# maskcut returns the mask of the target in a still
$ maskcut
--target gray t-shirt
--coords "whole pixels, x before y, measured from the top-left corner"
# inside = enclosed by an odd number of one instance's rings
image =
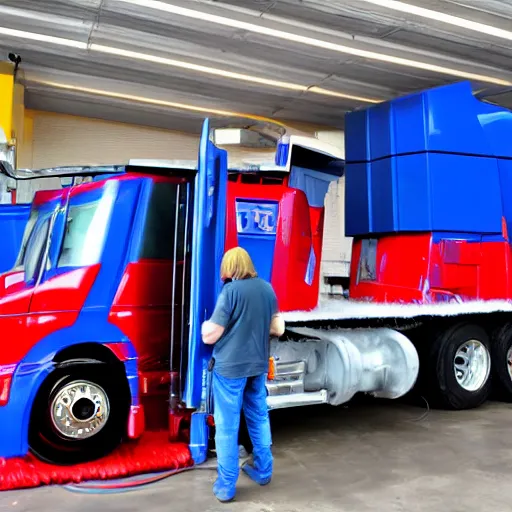
[[[213,355],[215,359],[215,370],[219,375],[229,378],[241,378],[261,375],[268,371],[270,327],[272,316],[277,313],[277,300],[276,295],[271,285],[263,279],[257,277],[240,280],[235,280],[224,285],[211,318],[211,321],[225,328],[225,332],[220,339],[214,346]]]

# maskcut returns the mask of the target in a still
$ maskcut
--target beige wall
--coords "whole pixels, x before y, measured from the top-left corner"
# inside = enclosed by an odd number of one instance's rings
[[[197,159],[199,137],[180,132],[88,118],[37,111],[26,111],[25,137],[23,150],[20,154],[19,167],[32,168],[44,168],[67,165],[104,165],[125,163],[134,158],[144,159],[185,160]],[[273,151],[265,150],[251,150],[240,148],[233,148],[229,153],[231,164],[236,164],[248,159],[255,162],[269,161],[273,160]],[[47,179],[18,184],[18,202],[29,202],[36,190],[57,186],[56,180]]]
[[[17,141],[18,152],[17,157],[17,168],[33,168],[33,139],[34,111],[24,110],[24,116],[23,129],[21,135]]]
[[[33,154],[32,167],[37,168],[65,165],[123,164],[132,158],[170,159],[197,159],[199,137],[180,132],[79,117],[39,112],[33,112]],[[259,159],[268,159],[273,157],[273,151],[246,150],[237,148],[229,154],[234,162],[247,157]]]
[[[322,257],[322,265],[321,272],[323,276],[330,275],[348,277],[351,257],[352,239],[345,236],[344,224],[345,212],[344,214],[345,192],[345,180],[343,176],[340,180],[331,184],[326,198],[325,205],[324,233]],[[317,131],[316,135],[318,139],[329,143],[341,149],[345,155],[345,144],[344,133],[341,131]],[[332,289],[322,282],[321,285],[321,292],[326,293],[329,291],[342,291]]]

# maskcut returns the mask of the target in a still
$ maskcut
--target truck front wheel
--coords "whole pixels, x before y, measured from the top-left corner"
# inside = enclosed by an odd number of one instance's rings
[[[489,396],[491,388],[490,376],[491,364],[490,346],[489,339],[485,331],[480,326],[469,324],[459,324],[443,331],[437,335],[430,351],[429,370],[429,381],[428,386],[433,393],[434,401],[443,407],[456,410],[475,408],[482,404]]]
[[[65,465],[95,460],[111,452],[121,442],[126,425],[128,410],[128,401],[122,385],[116,385],[108,371],[108,365],[100,363],[57,369],[46,380],[40,390],[33,405],[29,430],[29,445],[31,450],[38,458],[51,463]]]

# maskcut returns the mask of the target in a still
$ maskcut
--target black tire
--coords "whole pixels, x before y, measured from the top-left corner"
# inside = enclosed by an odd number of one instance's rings
[[[110,372],[107,364],[100,363],[71,366],[57,369],[50,374],[41,387],[37,395],[32,408],[29,429],[29,445],[30,451],[39,458],[47,462],[60,465],[67,465],[96,460],[106,455],[115,449],[121,442],[126,429],[129,407],[129,399],[128,386],[120,384],[124,381],[115,378],[117,373]],[[106,423],[97,433],[88,438],[79,440],[63,436],[53,424],[51,416],[51,404],[56,394],[71,382],[86,381],[100,387],[105,393],[108,399],[110,411]]]
[[[512,367],[509,363],[509,352],[512,348],[512,324],[505,324],[494,332],[492,336],[491,355],[493,378],[493,389],[497,399],[508,402],[512,402],[512,374],[510,373]]]
[[[464,343],[470,340],[477,340],[487,349],[489,365],[490,367],[490,343],[487,334],[481,327],[471,324],[459,324],[445,329],[434,336],[434,340],[429,350],[425,352],[424,359],[419,364],[426,364],[426,375],[423,383],[427,398],[434,406],[454,410],[470,409],[478,407],[488,399],[491,389],[491,380],[490,371],[487,372],[487,378],[478,389],[472,390],[465,389],[458,381],[454,369],[455,357],[458,350]]]

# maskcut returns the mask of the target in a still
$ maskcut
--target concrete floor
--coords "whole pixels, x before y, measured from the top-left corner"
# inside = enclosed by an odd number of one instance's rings
[[[275,464],[274,481],[267,488],[259,488],[241,475],[236,503],[222,505],[212,497],[211,486],[215,476],[214,471],[194,471],[175,476],[143,490],[115,495],[88,495],[74,494],[60,488],[44,488],[0,494],[0,510],[24,511],[109,512],[166,512],[221,511],[266,512],[367,512],[371,511],[388,512],[480,512],[484,510],[506,511],[512,509],[512,438],[510,431],[512,420],[512,405],[492,403],[473,411],[457,412],[429,411],[394,402],[373,403],[364,402],[341,408],[307,408],[277,413],[273,419]]]

